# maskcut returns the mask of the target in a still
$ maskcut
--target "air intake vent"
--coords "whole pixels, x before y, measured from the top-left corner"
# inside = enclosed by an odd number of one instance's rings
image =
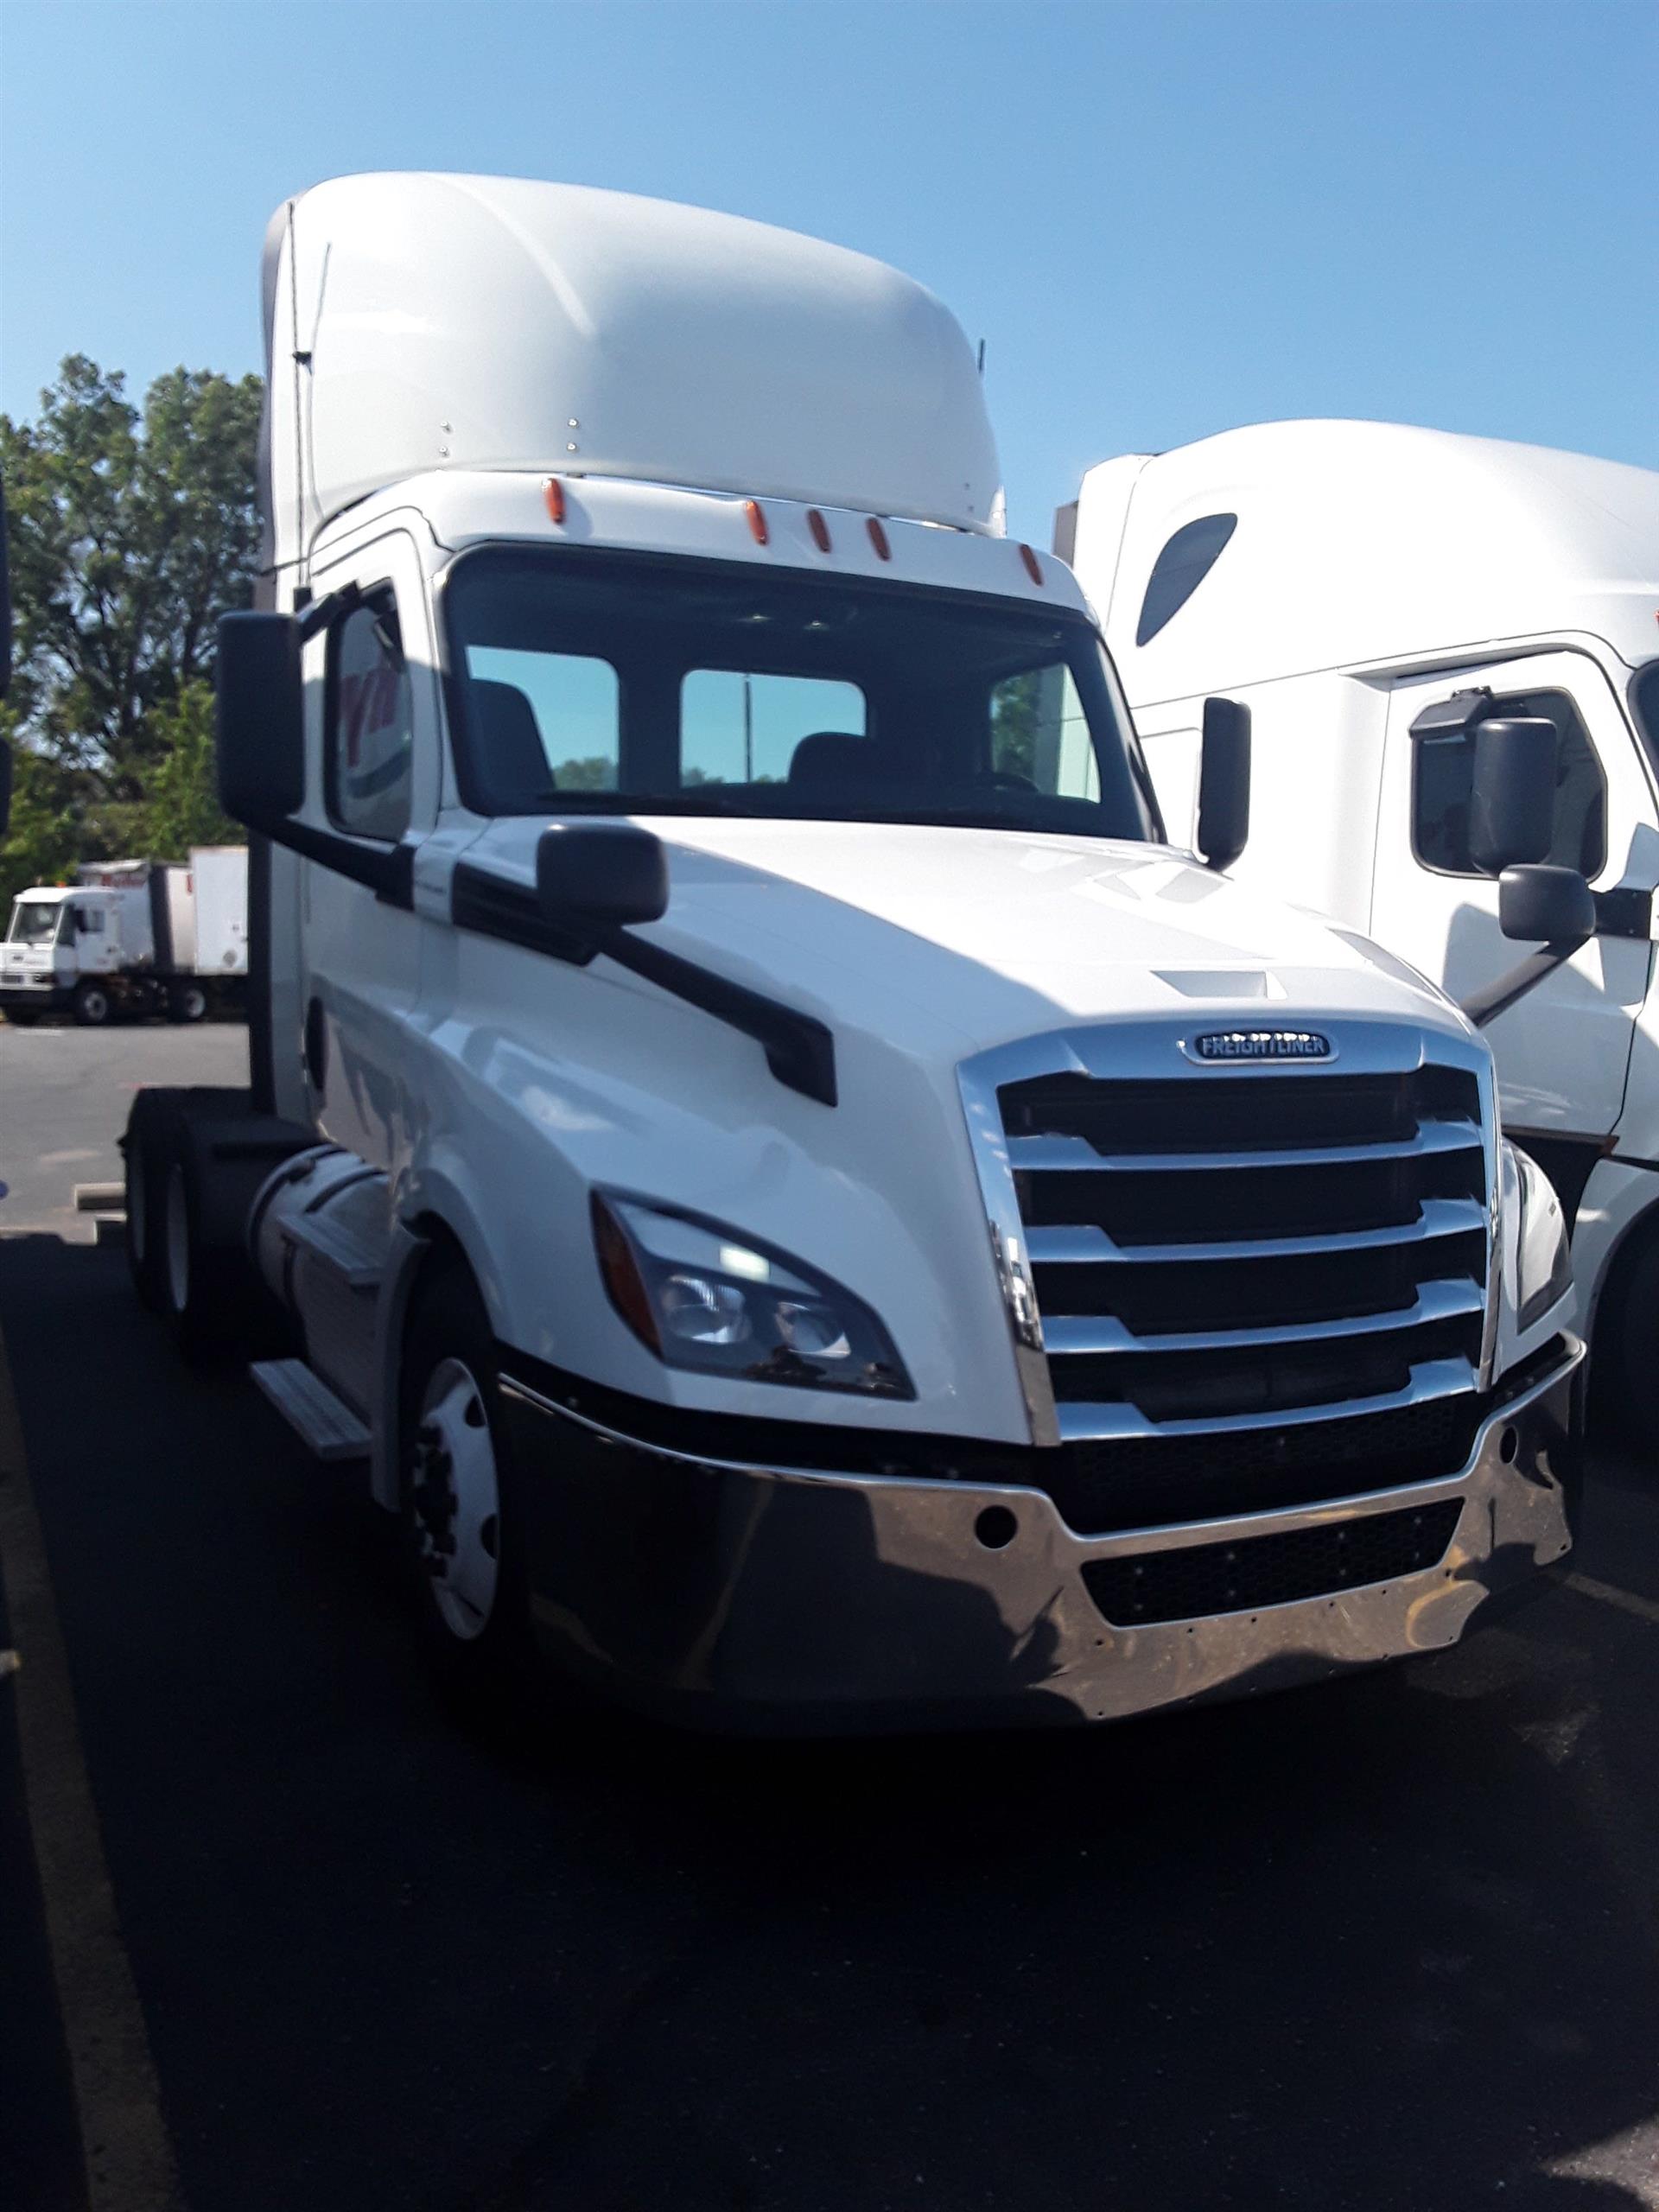
[[[1082,1568],[1084,1580],[1103,1618],[1115,1627],[1128,1628],[1262,1609],[1392,1581],[1436,1567],[1445,1556],[1456,1529],[1462,1502],[1454,1499],[1421,1508],[1339,1520],[1281,1534],[1090,1562]]]

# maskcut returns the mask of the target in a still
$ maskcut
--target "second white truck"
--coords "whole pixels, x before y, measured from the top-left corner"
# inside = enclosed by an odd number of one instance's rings
[[[1476,778],[1486,731],[1521,718],[1536,723],[1549,756],[1553,797],[1531,857],[1580,870],[1594,887],[1593,933],[1490,1024],[1506,1128],[1549,1170],[1572,1223],[1580,1325],[1592,1338],[1598,1378],[1649,1447],[1659,1446],[1659,992],[1656,992],[1654,892],[1659,882],[1659,474],[1579,454],[1384,423],[1312,421],[1254,425],[1158,455],[1125,455],[1090,470],[1057,534],[1099,610],[1173,835],[1189,835],[1195,809],[1204,700],[1222,690],[1249,705],[1255,736],[1252,825],[1233,874],[1365,931],[1460,999],[1478,999],[1516,959],[1501,923],[1500,856],[1482,850]]]
[[[186,1024],[239,1003],[247,973],[247,855],[245,847],[194,848],[187,862],[97,862],[80,869],[76,884],[35,887],[17,894],[0,950],[0,1010],[12,1024],[25,1027],[51,1015],[67,1016],[82,1027],[99,1027],[118,1018],[160,1015]]]

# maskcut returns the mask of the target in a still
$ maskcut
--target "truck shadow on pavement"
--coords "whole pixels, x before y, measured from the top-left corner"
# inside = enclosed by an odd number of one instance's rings
[[[1659,1770],[1653,1755],[1659,1627],[1566,1588],[1454,1652],[1318,1688],[1091,1732],[756,1746],[521,1707],[484,1729],[443,1709],[412,1658],[383,1531],[353,1478],[313,1465],[242,1378],[190,1376],[130,1304],[121,1254],[30,1238],[0,1243],[0,1308],[118,1906],[192,2212],[420,2207],[423,2212],[875,2212],[887,2206],[1191,2212],[1197,2207],[1437,2212],[1498,2200],[1519,2212],[1631,2212],[1659,2202]],[[1601,1581],[1659,1599],[1659,1499],[1628,1466],[1591,1490],[1584,1561]]]

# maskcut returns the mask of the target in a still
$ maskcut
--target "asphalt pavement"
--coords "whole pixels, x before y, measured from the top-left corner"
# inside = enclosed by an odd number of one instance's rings
[[[29,1819],[0,1829],[9,1990],[36,1995],[29,2039],[0,2026],[0,2077],[27,2088],[37,2192],[61,2169],[66,2096],[100,2143],[112,2099],[132,2126],[151,2103],[188,2212],[1173,2212],[1290,2206],[1300,2212],[1631,2212],[1659,2202],[1659,1478],[1600,1453],[1573,1581],[1457,1650],[1318,1689],[1065,1738],[747,1747],[525,1709],[481,1729],[437,1700],[412,1655],[381,1523],[354,1476],[313,1464],[244,1378],[188,1373],[129,1295],[122,1253],[39,1235],[0,1239],[0,1312],[98,1845],[113,1901],[66,1993],[59,1955],[86,1916],[58,1893],[63,1792],[34,1802],[41,1731],[22,1705],[35,1765],[0,1732],[0,1780],[24,1789]],[[3,1131],[60,1135],[59,1107],[29,1089],[44,1065],[89,1130],[120,1121],[134,1061],[24,1060],[0,1032]],[[89,2068],[79,2013],[89,1972],[132,1993],[119,2069]],[[33,1694],[30,1650],[0,1702]],[[226,1033],[148,1033],[190,1051]]]

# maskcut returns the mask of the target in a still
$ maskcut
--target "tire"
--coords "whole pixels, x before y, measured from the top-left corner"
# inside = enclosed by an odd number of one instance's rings
[[[129,1271],[136,1294],[145,1309],[157,1313],[166,1310],[162,1279],[163,1171],[160,1154],[163,1131],[169,1118],[178,1118],[181,1093],[173,1090],[145,1089],[137,1093],[123,1142],[127,1228],[126,1242]]]
[[[404,1577],[424,1657],[442,1688],[468,1703],[495,1708],[508,1680],[534,1663],[529,1626],[528,1586],[516,1485],[500,1406],[494,1343],[481,1297],[464,1262],[442,1261],[417,1289],[404,1339],[399,1397],[399,1535]]]
[[[195,1094],[183,1092],[175,1109],[159,1116],[147,1225],[162,1312],[170,1323],[179,1351],[193,1364],[252,1360],[285,1354],[293,1348],[290,1325],[258,1276],[245,1243],[250,1204],[274,1163],[266,1154],[218,1156],[218,1140],[240,1137],[249,1123],[210,1110],[191,1111]]]
[[[205,1019],[208,1010],[208,999],[205,988],[196,982],[169,986],[167,1001],[168,1020],[175,1024],[195,1024]]]
[[[83,979],[75,988],[73,1002],[73,1018],[78,1026],[106,1027],[112,1017],[113,1002],[106,987],[92,979]]]
[[[1610,1287],[1594,1332],[1593,1382],[1596,1412],[1623,1432],[1633,1446],[1647,1458],[1659,1453],[1659,1233],[1649,1233],[1630,1255]]]

